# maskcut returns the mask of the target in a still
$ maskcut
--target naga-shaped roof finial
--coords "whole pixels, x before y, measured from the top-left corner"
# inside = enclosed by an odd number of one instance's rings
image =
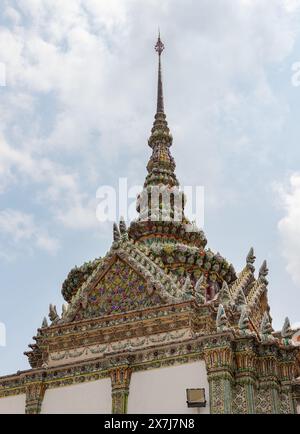
[[[60,318],[59,317],[57,313],[56,306],[50,304],[49,309],[49,315],[48,315],[50,320],[52,324],[57,324]]]
[[[126,223],[123,217],[121,217],[120,220],[119,226],[120,234],[123,235],[127,232],[127,228]]]
[[[262,265],[259,271],[259,279],[263,284],[268,285],[268,280],[265,278],[268,276],[269,272],[268,265],[267,266],[267,261],[265,260]]]
[[[255,256],[253,247],[252,247],[249,252],[246,259],[247,267],[247,268],[253,272],[255,271],[255,268],[253,264],[255,263],[256,258]]]

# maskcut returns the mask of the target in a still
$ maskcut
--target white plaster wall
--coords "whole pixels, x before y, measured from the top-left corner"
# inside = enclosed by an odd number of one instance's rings
[[[44,414],[110,414],[112,409],[111,392],[111,379],[104,379],[97,381],[84,383],[82,384],[46,390],[45,396],[43,401],[41,413]]]
[[[14,396],[6,398],[0,398],[0,414],[25,414],[25,406],[26,398],[25,394],[22,395]]]
[[[128,413],[132,414],[153,413],[192,414],[205,414],[209,413],[209,388],[205,363],[204,361],[199,361],[194,363],[172,367],[163,368],[135,373],[132,374],[128,405]],[[206,408],[188,408],[186,401],[186,388],[205,388],[205,391],[207,404]]]

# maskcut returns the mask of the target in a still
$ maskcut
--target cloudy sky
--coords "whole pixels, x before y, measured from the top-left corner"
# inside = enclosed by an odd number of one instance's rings
[[[0,74],[5,64],[6,86],[0,87],[0,321],[7,327],[7,346],[0,349],[0,375],[28,368],[26,357],[22,355],[48,311],[49,302],[62,305],[61,284],[72,267],[104,254],[110,247],[112,235],[111,224],[100,224],[95,217],[97,188],[102,185],[118,186],[119,177],[127,177],[129,185],[143,183],[150,151],[147,142],[154,116],[157,60],[153,49],[159,25],[166,48],[163,58],[166,110],[174,139],[173,154],[177,163],[177,175],[183,185],[203,185],[205,189],[205,230],[211,249],[219,251],[241,271],[250,246],[255,247],[258,269],[264,259],[268,260],[270,271],[269,296],[275,328],[279,329],[288,314],[292,323],[300,322],[300,125],[299,121],[300,99],[300,0],[52,0],[1,0],[0,12]]]

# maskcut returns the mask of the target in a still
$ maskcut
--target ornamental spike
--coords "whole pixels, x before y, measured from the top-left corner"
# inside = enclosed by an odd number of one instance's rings
[[[293,330],[292,330],[289,318],[287,317],[285,320],[281,333],[282,337],[285,338],[291,337],[292,333],[293,335]]]
[[[42,330],[44,328],[48,328],[48,322],[46,317],[44,317],[42,324],[42,328],[41,326]]]

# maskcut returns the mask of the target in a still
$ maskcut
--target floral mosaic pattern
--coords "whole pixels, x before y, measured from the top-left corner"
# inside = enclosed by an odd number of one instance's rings
[[[248,410],[246,396],[246,392],[245,388],[248,386],[237,384],[235,388],[234,394],[233,407],[233,412],[236,414],[247,414]]]
[[[149,295],[146,282],[135,271],[122,261],[118,259],[112,266],[97,286],[90,292],[87,306],[83,313],[84,317],[87,318],[126,312],[145,308],[156,305],[161,304],[161,300],[159,296],[154,293],[152,296]]]

